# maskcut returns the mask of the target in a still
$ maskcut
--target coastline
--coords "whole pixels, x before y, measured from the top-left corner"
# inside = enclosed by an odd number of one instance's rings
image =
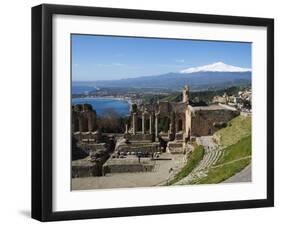
[[[99,99],[110,100],[114,100],[125,101],[126,102],[131,106],[133,103],[131,99],[124,98],[120,97],[106,96],[104,97],[75,97],[71,99]]]
[[[90,101],[100,100],[109,101],[116,101],[123,102],[125,105],[125,102],[128,106],[128,113],[124,114],[127,116],[129,115],[132,108],[133,102],[131,99],[119,97],[108,96],[102,97],[93,97],[89,96],[87,97],[76,97],[72,98],[72,104],[74,104],[75,100],[83,100],[81,101],[85,100],[85,102]],[[122,114],[121,112],[120,114]]]

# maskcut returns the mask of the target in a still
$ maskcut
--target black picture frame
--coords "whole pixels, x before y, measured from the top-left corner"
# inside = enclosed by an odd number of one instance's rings
[[[118,217],[127,216],[159,214],[202,211],[238,209],[247,208],[268,207],[274,206],[274,19],[230,16],[194,14],[171,12],[151,11],[124,9],[75,6],[55,5],[43,4],[32,8],[32,218],[42,221],[71,220],[76,219]],[[200,203],[190,204],[178,204],[122,208],[117,208],[86,210],[79,210],[56,212],[52,210],[52,129],[52,100],[53,96],[52,91],[52,18],[54,14],[75,15],[136,19],[189,22],[234,25],[261,26],[267,28],[267,140],[267,198],[255,200]]]

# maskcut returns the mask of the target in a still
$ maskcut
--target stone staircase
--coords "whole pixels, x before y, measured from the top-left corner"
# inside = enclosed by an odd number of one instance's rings
[[[155,142],[139,141],[131,141],[128,143],[126,143],[125,139],[121,139],[117,141],[115,148],[115,152],[122,152],[128,154],[128,153],[132,153],[136,154],[138,152],[142,152],[155,153],[159,151],[159,143]]]
[[[172,142],[168,142],[167,145],[167,152],[173,154],[182,154],[184,152],[183,143],[182,141],[176,142],[178,141],[170,141]]]
[[[216,144],[212,143],[210,145],[206,145],[203,141],[202,144],[204,147],[204,154],[203,158],[199,163],[192,171],[189,175],[184,178],[176,183],[178,185],[183,185],[196,183],[196,181],[206,176],[208,171],[212,166],[216,164],[217,161],[221,158],[223,154],[223,150],[219,148]]]

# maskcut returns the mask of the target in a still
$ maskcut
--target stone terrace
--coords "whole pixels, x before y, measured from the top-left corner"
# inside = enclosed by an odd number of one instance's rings
[[[74,178],[72,180],[72,190],[102,189],[115,188],[143,187],[155,186],[163,184],[167,181],[167,178],[169,178],[176,174],[185,164],[185,155],[181,154],[175,154],[163,153],[160,158],[172,159],[170,160],[155,160],[155,165],[153,171],[149,172],[124,173],[117,173],[107,174],[101,177]],[[169,169],[173,168],[172,173]]]

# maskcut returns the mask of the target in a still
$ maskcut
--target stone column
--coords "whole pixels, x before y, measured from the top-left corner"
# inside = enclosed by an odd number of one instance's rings
[[[176,126],[177,126],[176,120],[177,120],[176,114],[173,112],[171,116],[171,121],[170,119],[171,126],[170,124],[171,133],[174,133],[176,129],[177,132]]]
[[[125,124],[125,134],[128,134],[128,124]]]
[[[145,115],[143,112],[142,117],[142,134],[145,134]]]
[[[150,113],[149,118],[149,134],[152,134],[152,116]]]
[[[91,131],[89,132],[94,131],[93,118],[91,114],[89,112],[88,115],[88,131]]]
[[[79,120],[77,114],[74,112],[72,115],[72,132],[76,132],[79,131]]]
[[[80,115],[80,117],[78,117],[79,125],[79,130],[80,132],[84,132],[83,123],[83,119]]]
[[[179,121],[180,120],[176,119],[175,126],[175,131],[176,133],[180,130],[179,129],[178,123]]]
[[[79,131],[79,121],[76,117],[74,120],[73,127],[73,132],[75,132]]]
[[[136,113],[133,113],[132,116],[132,123],[133,133],[135,136],[136,132]]]
[[[158,113],[156,113],[155,116],[155,140],[158,141]]]
[[[170,122],[169,127],[168,134],[169,140],[173,140],[173,126],[172,122]]]

